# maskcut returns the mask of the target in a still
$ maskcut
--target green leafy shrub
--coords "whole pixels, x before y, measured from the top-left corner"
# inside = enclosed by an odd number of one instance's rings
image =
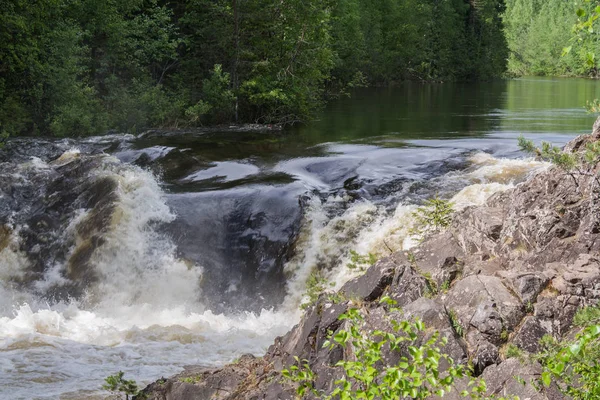
[[[574,317],[573,324],[576,326],[584,327],[589,326],[593,324],[600,324],[600,307],[586,307],[579,310]]]
[[[212,106],[204,101],[201,100],[194,105],[186,109],[185,114],[191,124],[196,125],[201,124],[201,118],[209,114],[212,108]]]
[[[310,275],[306,283],[306,288],[305,297],[308,297],[307,301],[301,304],[301,309],[305,310],[315,304],[321,294],[326,291],[330,284],[324,276],[320,270],[314,270]]]
[[[176,95],[170,92],[160,84],[146,83],[140,84],[135,89],[137,98],[139,99],[139,106],[144,110],[147,127],[177,127],[179,119],[181,118],[185,105],[184,101]]]
[[[464,337],[465,335],[465,331],[456,312],[453,310],[449,310],[448,312],[448,316],[450,323],[451,326],[456,335],[460,337]]]
[[[224,72],[220,64],[216,64],[210,74],[209,78],[203,81],[202,93],[203,99],[210,107],[211,118],[216,122],[221,122],[230,121],[234,112],[235,102],[235,96],[230,87],[231,81],[229,73]]]
[[[424,341],[425,326],[421,320],[406,321],[389,320],[393,328],[393,332],[377,330],[368,332],[362,329],[364,322],[363,311],[356,308],[351,308],[338,319],[348,322],[348,328],[330,334],[323,347],[331,350],[336,347],[348,348],[355,357],[351,360],[341,360],[335,364],[343,370],[344,375],[335,382],[335,387],[330,394],[315,389],[316,375],[312,370],[308,361],[296,359],[296,363],[288,369],[281,371],[284,377],[298,384],[297,393],[301,397],[309,393],[321,399],[338,399],[342,400],[359,399],[373,399],[394,400],[402,398],[424,399],[434,395],[442,396],[454,389],[455,380],[471,377],[466,366],[456,364],[448,355],[441,353],[441,347],[447,344],[447,338],[443,337],[436,331],[428,335],[428,339]],[[478,399],[484,398],[486,386],[484,381],[471,379],[469,389],[461,392],[462,396]],[[382,352],[385,347],[400,353],[400,359],[395,365],[385,366],[383,362],[384,357]],[[392,300],[386,297],[380,301],[391,307],[390,311],[399,312]],[[439,365],[442,361],[448,366],[442,373]]]
[[[81,84],[71,88],[70,97],[70,101],[66,101],[56,108],[50,120],[49,127],[51,132],[57,136],[75,135],[80,136],[84,136],[102,133],[107,130],[107,117],[101,110],[101,102],[94,98],[96,94],[93,88]]]
[[[583,329],[573,341],[556,342],[552,343],[547,338],[545,349],[539,356],[544,368],[541,378],[543,384],[547,387],[554,382],[564,394],[575,400],[588,400],[600,398],[600,325],[591,325]]]
[[[4,131],[0,131],[0,150],[3,146],[4,148],[4,145],[9,136],[8,132]]]
[[[139,393],[138,387],[135,380],[128,380],[124,379],[124,371],[119,371],[118,373],[109,376],[105,379],[105,383],[102,387],[104,389],[114,393],[118,395],[125,395],[125,399],[129,400],[129,396],[135,396]]]
[[[362,255],[352,249],[350,252],[350,262],[347,266],[348,269],[353,270],[357,270],[363,272],[377,261],[377,257],[373,254],[369,253],[366,255]]]
[[[436,197],[426,200],[423,206],[417,208],[412,214],[416,222],[416,226],[412,231],[412,233],[421,235],[438,231],[449,226],[452,221],[453,207],[453,203],[435,196]]]
[[[594,167],[600,159],[600,143],[596,141],[587,143],[584,152],[574,153],[564,151],[548,142],[542,141],[540,148],[536,147],[532,141],[527,139],[520,135],[518,139],[519,148],[526,153],[534,154],[544,160],[550,162],[565,171],[574,180],[579,190],[579,183],[576,178],[575,174],[582,176],[592,176],[596,184],[600,187],[600,182],[597,174],[584,170],[588,167]]]

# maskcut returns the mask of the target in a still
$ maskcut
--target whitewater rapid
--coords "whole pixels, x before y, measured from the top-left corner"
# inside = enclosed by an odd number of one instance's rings
[[[0,252],[0,398],[21,399],[86,399],[103,398],[107,394],[101,390],[103,378],[120,370],[143,385],[160,377],[177,373],[186,365],[216,366],[229,362],[245,353],[263,354],[276,336],[285,334],[299,319],[307,277],[318,267],[337,289],[359,272],[348,268],[351,250],[380,257],[395,251],[409,249],[416,241],[410,234],[415,203],[402,201],[392,207],[365,199],[353,202],[338,193],[327,197],[313,196],[308,200],[294,255],[286,265],[287,295],[281,306],[256,313],[215,314],[199,301],[203,267],[179,258],[172,238],[157,227],[175,219],[158,179],[148,171],[104,155],[96,174],[118,181],[116,208],[101,251],[91,259],[99,278],[80,298],[51,303],[38,294],[47,289],[64,283],[63,265],[55,264],[32,288],[24,289],[13,283],[26,271],[28,261],[20,249],[18,231],[24,227],[14,225],[9,244]],[[530,159],[497,159],[483,152],[470,156],[468,169],[447,173],[429,183],[439,189],[439,194],[451,198],[457,209],[482,203],[494,193],[513,187],[515,183],[548,166]],[[51,165],[35,158],[14,172],[16,179],[34,171],[42,172],[81,156],[73,149]],[[87,217],[83,208],[72,220],[64,235],[74,238],[77,247],[77,224]]]

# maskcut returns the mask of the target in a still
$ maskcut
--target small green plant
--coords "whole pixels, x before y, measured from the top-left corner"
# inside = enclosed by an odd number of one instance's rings
[[[201,377],[199,376],[191,376],[187,377],[179,378],[179,381],[182,382],[191,384],[195,384],[200,381]]]
[[[408,260],[410,264],[414,267],[416,267],[416,257],[414,253],[410,251],[409,250],[406,254]]]
[[[532,302],[530,301],[528,301],[525,305],[525,310],[527,314],[533,314],[534,310],[534,306]]]
[[[448,310],[447,313],[449,320],[450,324],[456,335],[460,337],[464,337],[465,333],[466,333],[458,317],[457,313],[453,310]]]
[[[522,377],[518,376],[513,376],[513,377],[517,383],[521,384],[521,385],[525,386],[527,383]]]
[[[372,399],[395,400],[400,398],[423,399],[436,395],[441,397],[453,390],[455,381],[470,376],[469,370],[464,366],[456,363],[447,355],[441,352],[441,347],[447,344],[447,338],[443,337],[436,331],[424,342],[419,341],[425,331],[425,326],[421,320],[403,321],[390,320],[394,332],[374,331],[366,332],[362,329],[364,322],[363,311],[356,308],[351,308],[339,318],[348,322],[348,328],[335,333],[331,332],[323,347],[331,350],[336,347],[350,350],[354,356],[352,360],[341,360],[335,365],[343,370],[343,376],[335,382],[335,386],[331,393],[325,393],[314,388],[317,377],[307,360],[301,360],[295,357],[296,363],[288,369],[281,371],[284,377],[298,384],[297,393],[301,398],[310,392],[315,398],[330,400]],[[476,399],[484,399],[486,388],[485,381],[472,378],[468,389],[461,392],[461,396]],[[401,354],[397,364],[388,366],[382,365],[384,346]],[[395,306],[395,302],[388,297],[383,297],[380,302],[387,304],[392,312],[401,312]],[[448,365],[442,373],[439,367],[442,360]]]
[[[446,280],[440,285],[439,290],[442,293],[447,293],[450,287],[450,283],[451,284],[450,280]]]
[[[326,294],[327,301],[328,301],[334,304],[339,304],[347,300],[348,300],[344,294],[340,292],[330,292]]]
[[[576,167],[577,163],[577,158],[575,154],[562,151],[559,147],[554,146],[550,143],[542,140],[541,148],[536,147],[532,141],[525,138],[521,135],[518,139],[519,148],[526,153],[534,154],[540,157],[544,160],[554,164],[566,171],[570,171]]]
[[[526,139],[521,135],[518,139],[519,148],[523,151],[537,156],[557,166],[570,175],[579,189],[579,184],[574,174],[576,173],[581,176],[593,176],[596,184],[600,187],[600,182],[597,175],[583,170],[582,169],[586,164],[593,167],[600,159],[600,142],[591,142],[586,144],[585,152],[581,153],[576,153],[566,152],[558,147],[554,146],[548,142],[542,141],[541,148],[536,147],[531,140]]]
[[[500,339],[505,342],[508,340],[509,336],[509,335],[508,331],[504,328],[503,328],[500,334]]]
[[[521,150],[526,153],[532,154],[537,153],[538,150],[534,144],[533,141],[527,139],[522,135],[521,134],[518,138],[518,145]]]
[[[511,343],[506,348],[505,352],[505,356],[507,359],[512,358],[523,359],[524,357],[524,353],[520,348],[515,345]]]
[[[353,270],[357,270],[363,272],[377,261],[377,257],[373,254],[369,253],[366,255],[362,255],[357,252],[353,250],[350,250],[350,262],[347,266],[348,269]]]
[[[595,99],[591,101],[587,101],[586,104],[585,108],[587,112],[591,114],[595,114],[600,113],[600,100],[596,99]]]
[[[411,231],[413,234],[422,235],[442,230],[450,225],[452,221],[453,207],[453,203],[435,196],[436,197],[426,200],[423,206],[417,208],[412,214],[417,225]]]
[[[310,275],[306,283],[306,288],[305,297],[308,297],[307,301],[301,304],[301,309],[305,310],[314,305],[317,301],[320,295],[331,285],[323,275],[323,273],[319,270],[314,270]]]
[[[585,328],[571,341],[548,343],[545,349],[539,356],[544,369],[540,379],[547,388],[553,381],[564,394],[575,400],[600,399],[600,325],[590,325]]]
[[[124,379],[124,371],[119,371],[118,373],[109,376],[105,379],[105,383],[102,388],[118,395],[125,395],[125,399],[129,400],[129,396],[135,396],[139,393],[138,387],[135,380],[128,380]]]
[[[590,142],[586,144],[585,152],[584,153],[584,161],[593,166],[600,160],[600,144],[599,140],[594,142]]]
[[[417,270],[420,274],[426,281],[428,290],[434,295],[438,293],[438,286],[436,281],[434,280],[429,272],[422,272],[421,270]]]
[[[596,306],[591,306],[589,307],[585,307],[577,311],[574,317],[573,322],[574,325],[581,327],[589,326],[593,324],[600,324],[600,307]]]
[[[432,290],[428,285],[424,290],[422,296],[427,299],[431,299],[435,298],[436,294],[436,292],[432,291]]]

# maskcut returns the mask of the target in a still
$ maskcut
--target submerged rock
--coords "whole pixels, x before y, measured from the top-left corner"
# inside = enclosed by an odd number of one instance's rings
[[[386,316],[398,318],[419,317],[430,327],[448,338],[448,344],[443,350],[458,362],[472,361],[476,372],[487,381],[488,394],[515,395],[523,399],[555,399],[563,397],[552,387],[538,392],[529,382],[541,372],[538,364],[522,364],[516,358],[505,359],[503,349],[510,343],[529,353],[539,351],[538,340],[547,333],[559,339],[569,333],[575,311],[584,306],[597,304],[600,298],[600,206],[598,191],[589,175],[570,176],[557,168],[550,168],[511,190],[492,196],[484,206],[468,208],[456,215],[450,228],[427,239],[415,249],[410,260],[405,254],[397,253],[379,261],[363,275],[345,284],[341,291],[347,297],[361,302],[369,330],[390,330]],[[348,300],[335,305],[322,296],[317,303],[287,335],[277,339],[263,358],[248,360],[219,369],[205,370],[195,373],[193,382],[183,388],[177,377],[166,380],[168,388],[158,389],[156,383],[143,390],[148,399],[285,399],[294,397],[294,387],[280,378],[279,371],[292,365],[295,357],[306,359],[317,376],[316,389],[328,390],[341,375],[334,363],[353,356],[337,347],[331,350],[321,348],[328,332],[336,332],[346,325],[337,319],[349,306]],[[600,138],[600,122],[595,125],[593,135],[573,140],[566,148],[577,152],[587,140]],[[378,302],[384,294],[396,300],[404,311],[404,316],[396,315]],[[384,359],[392,363],[397,355],[384,350]],[[513,376],[521,376],[527,384],[518,383]],[[460,398],[454,393],[444,398]],[[596,173],[597,166],[588,171]]]

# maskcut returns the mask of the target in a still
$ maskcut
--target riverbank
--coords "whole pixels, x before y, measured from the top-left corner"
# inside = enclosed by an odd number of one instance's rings
[[[459,363],[472,362],[475,372],[487,381],[488,394],[516,395],[521,398],[542,399],[561,398],[555,386],[537,391],[530,378],[538,378],[542,367],[533,363],[522,363],[507,355],[507,348],[514,346],[524,352],[534,353],[540,350],[539,340],[547,334],[559,339],[573,334],[572,322],[577,309],[597,303],[600,298],[600,225],[598,195],[589,175],[581,174],[572,179],[556,167],[540,173],[514,188],[492,196],[483,206],[469,207],[454,216],[452,225],[445,231],[431,236],[410,252],[398,252],[377,262],[361,276],[344,284],[335,301],[329,296],[322,296],[289,333],[276,339],[263,358],[243,357],[237,363],[216,369],[189,368],[179,375],[152,384],[142,391],[150,399],[293,399],[296,388],[281,377],[281,370],[294,364],[294,357],[307,360],[316,376],[315,389],[327,392],[332,390],[337,372],[336,362],[353,356],[338,349],[322,348],[328,333],[340,330],[342,325],[338,317],[352,307],[360,307],[366,315],[368,330],[390,330],[385,318],[392,312],[379,301],[384,295],[394,299],[402,309],[406,318],[420,317],[427,327],[441,333],[449,341],[443,350]],[[593,136],[575,138],[566,148],[577,151],[583,139],[600,139],[600,131],[596,124]],[[514,375],[523,378],[523,383],[516,382]],[[597,173],[597,164],[587,172]],[[459,398],[456,392],[444,398]]]

